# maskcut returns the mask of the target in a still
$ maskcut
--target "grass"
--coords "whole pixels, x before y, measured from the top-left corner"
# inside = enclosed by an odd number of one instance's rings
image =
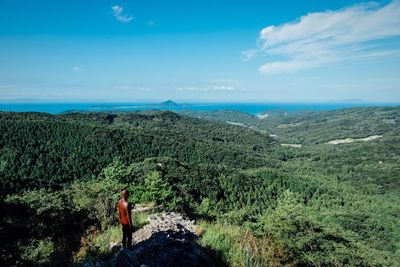
[[[282,244],[271,238],[267,237],[255,237],[250,230],[244,229],[238,226],[234,226],[223,223],[217,223],[201,222],[200,226],[203,230],[199,242],[201,246],[214,253],[216,257],[222,260],[226,265],[236,267],[252,267],[275,266],[294,266],[295,264],[290,258],[289,254],[284,248]]]
[[[202,221],[196,229],[196,233],[199,237],[199,244],[213,255],[220,265],[238,267],[287,266],[294,266],[289,254],[280,242],[268,237],[255,237],[250,230],[224,223],[217,222],[213,223]],[[104,232],[94,228],[88,230],[87,234],[81,239],[81,249],[74,255],[74,260],[78,266],[88,262],[94,263],[100,259],[106,266],[113,266],[112,257],[114,252],[110,251],[110,244],[120,244],[121,234],[121,230],[119,225],[113,225],[108,227]],[[133,224],[136,231],[148,223],[148,213],[132,213]]]
[[[134,227],[135,231],[141,228],[148,223],[148,219],[149,213],[145,212],[136,212],[132,213],[132,223]]]
[[[120,225],[116,224],[110,226],[103,231],[93,228],[88,229],[86,235],[82,237],[81,242],[81,246],[78,252],[74,256],[74,262],[79,266],[86,262],[94,262],[100,259],[107,265],[112,265],[111,259],[114,253],[113,251],[110,251],[110,245],[113,244],[117,245],[121,243],[122,234]],[[132,223],[135,231],[141,228],[148,223],[148,213],[142,212],[136,213],[136,212],[132,214]]]

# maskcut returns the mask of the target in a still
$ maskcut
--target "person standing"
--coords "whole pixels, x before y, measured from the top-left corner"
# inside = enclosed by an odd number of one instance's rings
[[[124,249],[130,249],[132,245],[132,237],[133,227],[131,215],[131,205],[128,201],[129,195],[129,193],[127,189],[123,189],[122,192],[122,198],[118,201],[118,205],[119,221],[122,227],[122,244]]]

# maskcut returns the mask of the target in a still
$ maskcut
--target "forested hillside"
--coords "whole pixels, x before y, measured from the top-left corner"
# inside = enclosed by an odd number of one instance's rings
[[[77,179],[87,179],[97,176],[101,170],[113,161],[117,157],[125,163],[138,162],[150,157],[159,157],[168,156],[184,162],[209,163],[216,163],[229,166],[244,167],[263,166],[268,163],[264,159],[264,153],[270,148],[271,138],[253,131],[244,131],[240,128],[218,123],[213,123],[188,117],[180,116],[171,112],[144,112],[121,115],[100,113],[86,114],[74,113],[56,116],[36,113],[0,113],[0,172],[3,192],[15,192],[21,189],[48,187],[59,190],[64,185]]]
[[[1,240],[7,240],[1,247],[1,264],[11,266],[38,265],[63,266],[72,262],[78,265],[95,258],[106,259],[108,248],[107,239],[117,230],[114,206],[122,187],[130,189],[132,202],[162,204],[171,210],[182,212],[199,221],[202,229],[198,243],[219,258],[222,265],[232,266],[396,266],[400,260],[400,107],[382,108],[365,108],[268,117],[264,119],[232,111],[206,112],[185,112],[192,117],[169,112],[150,111],[118,114],[96,113],[71,113],[60,115],[52,115],[41,113],[0,113],[0,171],[2,187],[1,202]],[[328,144],[333,139],[362,138],[375,135],[383,136],[376,139],[338,144]],[[282,144],[301,144],[301,147],[282,146]],[[246,125],[237,126],[231,122]]]
[[[244,128],[254,129],[273,137],[275,144],[290,144],[301,145],[301,148],[295,148],[275,149],[276,157],[280,158],[287,165],[301,166],[301,169],[313,169],[319,173],[334,175],[339,179],[349,181],[357,186],[363,186],[371,182],[376,184],[380,190],[397,192],[400,187],[400,145],[400,107],[372,107],[368,108],[357,108],[318,112],[296,113],[289,113],[285,116],[273,113],[269,116],[261,119],[255,116],[237,111],[209,111],[205,112],[193,111],[181,112],[191,116],[212,120],[243,124]],[[376,140],[337,144],[329,144],[330,141],[371,137],[378,136]]]
[[[186,115],[216,121],[240,123],[248,127],[253,127],[258,130],[265,131],[271,135],[275,135],[279,141],[287,143],[300,143],[304,145],[318,144],[330,141],[336,139],[340,139],[349,137],[358,138],[373,135],[377,135],[385,133],[386,136],[395,136],[399,133],[400,115],[400,107],[396,106],[394,107],[374,107],[343,109],[329,111],[313,112],[295,112],[285,113],[265,112],[270,116],[257,116],[232,110],[212,111],[182,111],[181,113]]]

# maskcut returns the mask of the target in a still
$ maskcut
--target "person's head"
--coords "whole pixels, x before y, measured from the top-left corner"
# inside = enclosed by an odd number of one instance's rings
[[[125,188],[123,189],[122,190],[122,198],[127,199],[128,199],[129,195],[129,191]]]

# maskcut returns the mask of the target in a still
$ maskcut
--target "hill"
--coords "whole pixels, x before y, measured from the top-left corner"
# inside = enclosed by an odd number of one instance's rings
[[[161,103],[160,102],[160,106],[167,107],[175,107],[179,106],[177,103],[171,100],[166,100],[168,101],[165,101]]]
[[[311,168],[317,172],[336,176],[341,180],[349,181],[357,186],[365,186],[365,178],[370,182],[375,183],[381,190],[396,191],[400,188],[400,150],[399,146],[400,140],[400,106],[393,107],[377,107],[344,109],[331,111],[300,113],[290,113],[286,116],[273,115],[263,119],[258,118],[252,115],[236,111],[198,111],[182,112],[188,115],[210,120],[232,123],[238,123],[247,128],[253,129],[271,136],[278,144],[288,145],[283,149],[275,148],[274,152],[276,157],[284,160],[284,165],[305,166],[301,168]],[[370,140],[366,142],[349,142],[338,145],[333,145],[335,140],[344,140],[349,138]],[[375,136],[382,137],[377,139],[371,138]]]
[[[56,115],[41,113],[0,113],[0,171],[2,187],[0,207],[4,214],[0,220],[1,240],[8,240],[1,247],[1,265],[11,266],[20,265],[64,266],[70,264],[80,265],[93,259],[105,260],[110,256],[109,243],[118,242],[120,235],[114,209],[121,188],[126,187],[131,192],[130,201],[147,205],[162,205],[168,210],[179,212],[197,222],[198,245],[218,262],[230,266],[346,266],[395,266],[399,260],[400,242],[399,153],[399,107],[376,107],[268,117],[264,119],[233,111],[204,112],[198,115],[206,120],[166,111],[150,111],[123,113],[75,113]],[[145,214],[135,216],[135,227],[140,228],[147,223]],[[355,142],[333,143],[329,141],[348,138],[361,139]],[[297,144],[302,146],[282,146],[282,144]],[[383,137],[367,138],[374,135]]]
[[[7,178],[1,179],[3,192],[13,192],[23,188],[46,187],[57,188],[76,179],[87,179],[96,175],[115,158],[119,158],[125,163],[138,162],[151,157],[172,157],[184,162],[212,163],[238,167],[253,167],[267,164],[262,154],[270,148],[272,139],[262,134],[233,126],[191,118],[167,111],[148,111],[122,114],[90,113],[74,113],[59,115],[52,115],[40,113],[0,113],[0,134],[1,168],[0,175]]]
[[[359,138],[372,135],[378,135],[384,133],[391,136],[398,134],[400,121],[400,106],[392,107],[377,107],[355,108],[343,109],[328,111],[299,113],[293,112],[286,115],[272,115],[268,117],[262,118],[249,114],[238,111],[229,110],[217,111],[181,111],[181,113],[186,115],[210,120],[226,122],[235,122],[254,127],[259,130],[265,131],[271,135],[276,135],[277,139],[286,143],[318,144],[326,142],[336,139],[343,139],[348,137]]]

